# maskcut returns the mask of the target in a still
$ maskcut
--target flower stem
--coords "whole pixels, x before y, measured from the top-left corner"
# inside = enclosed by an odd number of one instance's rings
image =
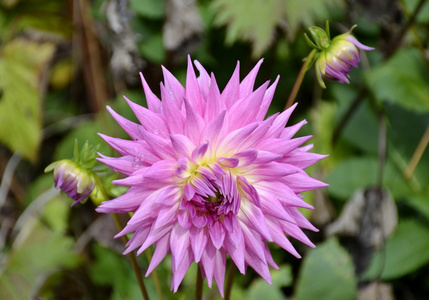
[[[142,275],[135,256],[134,252],[130,252],[128,255],[130,259],[133,269],[136,275],[139,286],[144,299],[149,300],[149,297],[143,281]],[[114,220],[119,230],[122,231],[123,227],[121,222],[117,214],[112,214]],[[121,236],[125,245],[128,241],[128,239],[126,235]]]
[[[407,167],[404,172],[404,176],[406,179],[410,179],[414,172],[423,154],[429,143],[429,124],[421,139]]]
[[[231,261],[230,267],[229,270],[227,282],[225,290],[225,300],[229,300],[235,276],[236,267],[234,263]]]
[[[202,286],[203,282],[202,275],[200,267],[200,265],[197,265],[197,269],[196,284],[195,299],[198,300],[202,300]]]
[[[285,107],[284,110],[285,110],[291,106],[294,102],[297,94],[302,83],[304,76],[308,69],[309,64],[311,63],[313,59],[317,52],[317,50],[313,49],[310,53],[305,60],[305,61],[301,68],[292,90]]]

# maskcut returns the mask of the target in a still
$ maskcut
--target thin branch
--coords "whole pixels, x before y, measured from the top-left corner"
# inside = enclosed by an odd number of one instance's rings
[[[421,158],[429,143],[429,125],[428,125],[414,153],[413,154],[411,159],[407,167],[404,172],[404,176],[407,180],[410,179],[414,172]]]
[[[427,0],[420,0],[412,14],[409,18],[407,23],[402,29],[398,35],[398,36],[390,45],[385,57],[386,59],[388,58],[395,53],[396,50],[400,45],[406,33],[409,29],[414,23],[418,14],[426,1]]]
[[[367,91],[366,88],[363,88],[356,97],[351,104],[347,111],[343,116],[340,121],[338,125],[335,129],[333,135],[333,140],[332,142],[334,146],[337,142],[340,136],[342,131],[345,127],[347,123],[355,112],[362,102],[362,101],[366,95]]]
[[[10,187],[14,172],[18,165],[21,160],[21,159],[20,155],[15,152],[9,160],[5,168],[5,169],[0,186],[0,207],[1,207],[5,204],[10,188]]]
[[[197,265],[197,271],[196,282],[195,299],[198,300],[202,300],[202,296],[203,288],[202,289],[203,281],[202,276],[201,269],[199,265]]]
[[[149,300],[149,296],[148,296],[147,292],[140,269],[137,262],[136,257],[133,251],[131,251],[128,255],[130,259],[133,269],[136,275],[141,292],[145,300]],[[123,230],[123,226],[117,214],[112,214],[114,220],[119,230],[121,231]],[[124,244],[128,244],[128,237],[124,234],[122,237]]]
[[[291,93],[285,106],[284,109],[285,110],[291,106],[294,102],[298,92],[303,80],[304,76],[308,69],[309,64],[311,63],[313,59],[317,52],[317,50],[313,49],[307,57],[304,63],[301,68],[297,78],[292,89]]]
[[[233,261],[230,262],[230,267],[229,269],[227,282],[225,290],[225,300],[229,300],[235,276],[236,267]]]

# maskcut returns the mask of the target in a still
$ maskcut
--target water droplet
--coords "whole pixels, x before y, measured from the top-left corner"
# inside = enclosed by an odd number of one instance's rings
[[[159,134],[159,130],[158,129],[154,129],[153,132],[156,136],[157,135]]]
[[[132,165],[133,170],[136,171],[139,167],[138,163],[133,162]]]
[[[134,162],[138,163],[139,161],[140,163],[140,158],[138,157],[134,157]]]
[[[142,163],[145,159],[145,154],[144,156],[143,154],[139,156],[140,163],[141,161]]]

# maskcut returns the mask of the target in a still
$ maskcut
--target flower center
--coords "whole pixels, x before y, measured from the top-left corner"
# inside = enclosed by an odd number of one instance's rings
[[[191,222],[198,227],[202,227],[207,225],[211,227],[213,223],[219,220],[223,220],[225,216],[238,214],[240,206],[240,198],[237,186],[237,178],[230,170],[222,168],[218,163],[214,163],[208,166],[199,166],[184,182],[184,196],[181,202],[181,213],[189,216],[183,218],[189,224]]]

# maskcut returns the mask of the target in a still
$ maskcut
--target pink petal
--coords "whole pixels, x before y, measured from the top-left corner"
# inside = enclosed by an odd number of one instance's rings
[[[206,251],[203,252],[200,262],[204,270],[205,275],[208,283],[208,285],[211,289],[212,285],[212,281],[214,272],[215,264],[216,249],[213,245],[212,243],[207,243],[206,247]]]
[[[178,288],[186,273],[190,266],[194,260],[194,258],[191,249],[187,249],[183,255],[179,262],[175,263],[177,258],[172,259],[172,265],[176,264],[177,266],[176,268],[173,272],[172,289],[175,292],[177,292]]]
[[[260,59],[258,62],[250,72],[242,81],[240,84],[240,94],[239,98],[243,98],[248,96],[253,90],[254,85],[257,74],[264,59]]]
[[[217,251],[216,249],[214,268],[214,277],[218,287],[220,293],[222,298],[224,297],[224,279],[225,275],[226,259],[226,254],[224,250],[222,249],[218,249]]]
[[[254,269],[262,278],[266,280],[268,284],[272,284],[272,282],[269,269],[266,262],[264,262],[257,258],[251,250],[245,252],[245,259],[246,263]]]
[[[268,86],[269,82],[266,82],[260,87],[255,91],[249,95],[247,97],[237,101],[233,104],[229,110],[230,118],[236,121],[230,124],[230,130],[234,130],[240,128],[249,124],[256,120],[256,116],[258,112],[263,99],[263,96]]]
[[[155,251],[153,255],[147,271],[145,275],[147,277],[148,277],[150,273],[154,270],[170,251],[170,234],[167,234],[156,243],[156,247]]]
[[[258,155],[258,151],[256,150],[249,149],[249,150],[242,151],[232,156],[232,158],[238,159],[239,161],[238,167],[244,167],[249,165],[253,163],[256,159]]]
[[[195,148],[195,146],[192,142],[187,136],[180,134],[174,134],[169,136],[174,150],[178,158],[182,157],[186,157],[190,158],[191,156],[190,155]]]
[[[199,76],[197,80],[202,94],[204,99],[207,99],[207,97],[211,82],[210,76],[209,75],[203,66],[196,60],[194,60],[194,63],[199,72]]]
[[[201,93],[200,89],[193,66],[191,60],[190,56],[188,54],[188,63],[187,70],[186,85],[185,98],[189,103],[190,105],[200,117],[204,116],[205,102]]]
[[[203,158],[207,151],[209,147],[209,144],[207,140],[205,143],[203,143],[196,148],[194,150],[192,153],[192,160],[195,162],[193,163],[197,163]]]
[[[115,120],[124,130],[133,140],[141,139],[141,135],[139,134],[140,128],[139,130],[140,125],[126,119],[115,112],[110,106],[106,106],[106,108]]]
[[[258,113],[256,116],[255,120],[258,121],[262,121],[267,113],[269,107],[273,98],[275,90],[280,78],[278,75],[275,81],[267,90],[265,94],[261,105]]]
[[[205,141],[208,140],[215,148],[218,144],[219,139],[221,136],[221,134],[224,129],[224,123],[226,111],[223,111],[223,112],[209,122],[205,128],[201,136],[201,140]]]
[[[184,257],[190,245],[190,234],[189,230],[185,230],[180,224],[176,224],[172,228],[170,240],[170,245],[172,256],[174,259],[173,272],[177,271],[181,261]]]
[[[196,263],[197,262],[199,262],[202,256],[204,251],[205,251],[208,239],[208,233],[206,228],[201,228],[191,227],[190,236],[191,245],[194,255]]]
[[[264,237],[264,239],[268,241],[272,241],[269,231],[266,224],[264,215],[258,207],[251,205],[242,203],[241,207],[240,212],[238,216],[242,223],[244,223],[249,226],[254,230]]]
[[[205,126],[205,123],[201,116],[196,112],[189,102],[185,99],[186,117],[185,129],[185,133],[195,145],[198,145],[200,140],[200,136],[202,131]]]
[[[166,127],[165,122],[161,115],[153,112],[152,111],[134,103],[124,96],[124,98],[140,122],[146,130],[158,135],[158,134],[164,138],[168,136],[169,132],[168,128]]]
[[[266,221],[272,237],[273,237],[273,242],[281,247],[293,255],[298,258],[302,258],[299,254],[295,249],[291,243],[287,238],[281,229],[280,225],[276,219],[271,217],[267,217]]]
[[[209,228],[209,231],[211,239],[212,242],[215,247],[215,248],[220,249],[221,246],[222,248],[223,243],[226,233],[226,231],[222,223],[218,221],[216,222],[214,222],[213,226]]]
[[[175,101],[178,108],[182,106],[183,102],[183,98],[185,94],[185,89],[179,81],[163,66],[162,65],[162,70],[164,78],[164,84],[166,89]]]
[[[146,101],[149,109],[154,112],[159,113],[160,113],[161,106],[161,102],[155,95],[151,90],[146,81],[142,73],[140,71],[140,75],[144,91],[146,97]]]
[[[237,64],[233,74],[230,79],[226,86],[221,95],[221,99],[223,103],[225,103],[227,109],[228,109],[233,105],[235,101],[239,99],[239,78],[240,64],[238,61]]]
[[[218,116],[221,112],[226,110],[226,106],[225,104],[221,99],[221,97],[219,89],[214,76],[215,75],[211,74],[210,86],[208,92],[205,111],[204,119],[208,122],[209,122]]]

